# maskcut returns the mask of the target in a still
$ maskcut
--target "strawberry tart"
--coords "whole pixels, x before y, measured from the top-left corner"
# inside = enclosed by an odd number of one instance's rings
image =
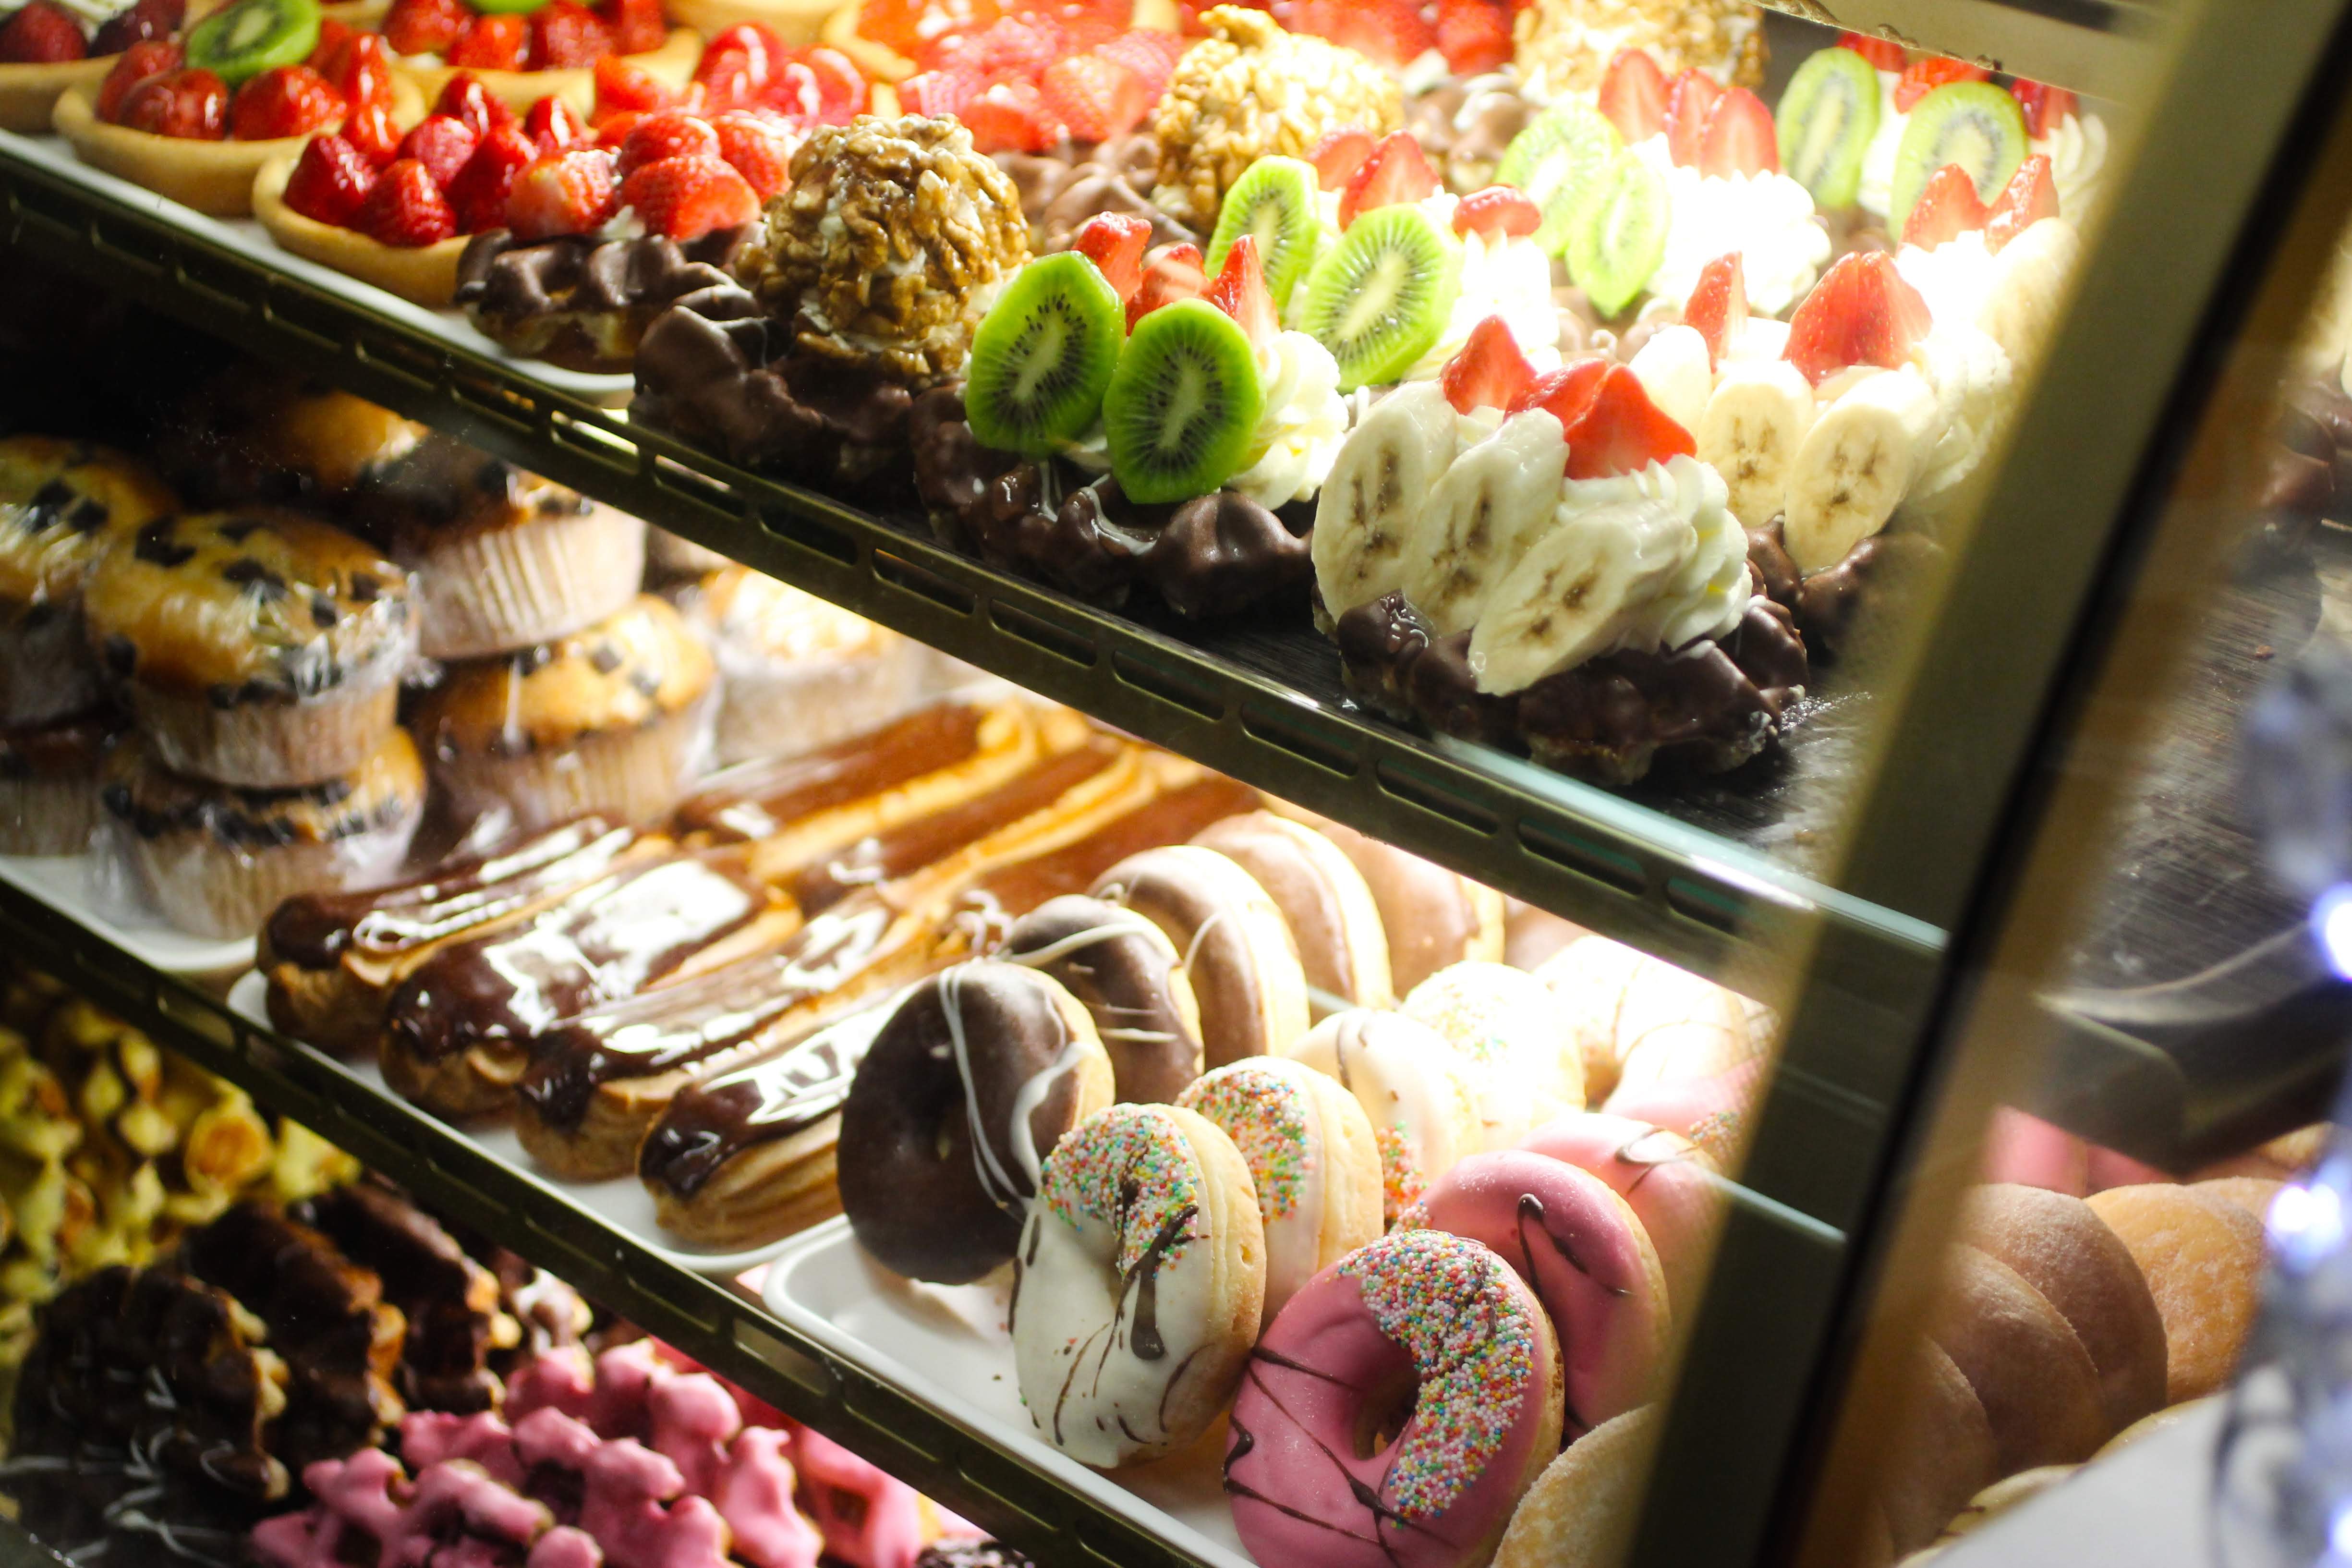
[[[701,53],[701,37],[690,29],[671,26],[658,0],[603,0],[595,9],[567,0],[394,0],[383,29],[399,69],[415,79],[426,96],[436,96],[452,74],[466,71],[518,113],[549,94],[562,97],[579,116],[590,114],[596,96],[596,67],[606,59],[620,59],[676,90],[684,89]]]
[[[16,5],[0,5],[0,129],[30,135],[47,132],[57,100],[70,88],[93,93],[122,52],[135,43],[167,40],[177,35],[184,16],[184,0],[136,0],[125,6],[109,3],[64,5],[58,0],[21,0]]]

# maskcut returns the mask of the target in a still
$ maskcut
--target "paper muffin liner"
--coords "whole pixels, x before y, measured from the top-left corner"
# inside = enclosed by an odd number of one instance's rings
[[[299,894],[361,889],[388,880],[399,870],[425,811],[422,792],[395,818],[326,842],[296,841],[276,844],[232,843],[202,826],[170,830],[150,838],[116,821],[110,835],[155,910],[173,925],[193,935],[223,942],[253,936],[280,903]]]
[[[264,699],[217,705],[208,698],[163,690],[133,679],[127,687],[133,717],[164,767],[194,777],[259,790],[313,784],[349,773],[364,762],[396,722],[399,662],[385,660],[375,669],[353,677],[314,697],[290,702]]]
[[[504,811],[515,830],[530,831],[595,810],[626,822],[648,823],[666,816],[709,760],[713,707],[708,698],[632,731],[591,733],[568,745],[505,755],[446,751],[430,762],[434,778],[460,818]]]
[[[0,607],[0,726],[14,727],[40,724],[89,709],[100,700],[100,672],[89,645],[78,595],[67,600],[27,605],[15,603]]]
[[[420,553],[404,554],[401,563],[415,571],[421,617],[421,652],[427,658],[456,660],[487,656],[555,640],[616,614],[636,595],[646,563],[646,524],[635,518],[598,504],[587,511],[536,516],[512,526],[448,531]]]
[[[785,658],[744,648],[721,636],[714,649],[720,674],[720,702],[716,729],[717,763],[721,766],[754,758],[802,752],[873,729],[911,706],[919,694],[922,674],[921,646],[894,637],[877,652],[857,656]]]
[[[100,818],[100,768],[95,759],[89,770],[65,774],[0,777],[0,856],[66,856],[79,854],[89,848]]]

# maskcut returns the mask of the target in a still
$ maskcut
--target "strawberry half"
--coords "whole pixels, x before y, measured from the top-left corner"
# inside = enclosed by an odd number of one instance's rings
[[[341,134],[380,170],[391,163],[403,136],[393,118],[389,98],[359,102],[344,121]]]
[[[898,91],[903,107],[908,113],[933,118],[956,117],[984,86],[977,72],[962,67],[919,72],[898,84]]]
[[[509,195],[505,222],[519,239],[530,240],[598,230],[619,208],[619,184],[610,154],[593,149],[575,149],[539,158],[518,176]]]
[[[247,79],[236,92],[230,109],[230,134],[239,141],[259,141],[298,137],[339,123],[348,111],[341,95],[320,74],[307,66],[294,65],[267,69]]]
[[[1930,310],[1920,293],[1897,272],[1893,258],[1883,253],[1853,253],[1837,260],[1792,315],[1784,357],[1816,384],[1844,369],[1861,364],[1895,369],[1906,363],[1914,345],[1931,327]]]
[[[719,155],[742,176],[756,195],[762,199],[779,193],[788,186],[792,142],[780,124],[757,113],[731,111],[713,117],[710,125],[718,139]]]
[[[382,33],[390,48],[398,54],[443,53],[457,39],[475,15],[463,0],[394,0],[383,25]]]
[[[1492,0],[1439,0],[1435,44],[1451,71],[1457,76],[1473,76],[1498,70],[1515,55],[1509,10]]]
[[[385,246],[404,248],[423,247],[453,237],[457,232],[456,219],[436,180],[420,161],[404,157],[394,162],[376,182],[352,219],[352,227]]]
[[[182,68],[149,77],[135,85],[121,100],[121,125],[176,139],[225,140],[230,94],[218,75],[206,69]]]
[[[649,231],[680,240],[689,240],[716,230],[742,226],[757,216],[760,203],[750,186],[731,166],[714,154],[673,157],[640,166],[623,182],[620,194],[623,204],[635,209]]]
[[[702,118],[679,108],[650,113],[634,125],[620,148],[614,172],[625,181],[639,167],[675,156],[720,156],[720,142],[715,129]]]
[[[1307,154],[1307,161],[1315,167],[1321,190],[1341,190],[1373,153],[1374,140],[1368,132],[1352,125],[1327,132]]]
[[[110,123],[119,121],[121,102],[132,88],[148,78],[180,68],[184,62],[184,47],[175,41],[159,40],[136,43],[122,53],[100,85],[94,110],[99,119]]]
[[[1644,49],[1631,47],[1621,49],[1611,62],[1598,90],[1597,106],[1603,116],[1612,121],[1628,144],[1659,134],[1664,129],[1667,86],[1663,71]]]
[[[1349,48],[1391,69],[1400,69],[1436,46],[1436,33],[1423,17],[1417,0],[1294,0],[1289,24],[1292,30],[1319,37]]]
[[[1172,77],[1176,55],[1158,40],[1165,39],[1181,44],[1174,35],[1139,28],[1121,34],[1097,47],[1095,52],[1124,65],[1135,72],[1143,83],[1148,101],[1155,106],[1160,100]]]
[[[1031,82],[1018,79],[993,83],[961,110],[960,114],[971,133],[974,149],[982,153],[1015,152],[1044,154],[1060,140],[1060,127],[1046,107],[1039,89]]]
[[[1416,140],[1409,132],[1398,131],[1378,142],[1369,158],[1349,179],[1339,203],[1339,222],[1344,229],[1361,213],[1391,205],[1409,205],[1438,192],[1440,181]]]
[[[1723,93],[1710,109],[1703,133],[1697,164],[1702,174],[1725,178],[1778,173],[1780,167],[1775,122],[1771,113],[1755,94],[1741,87]]]
[[[1047,109],[1075,141],[1099,142],[1126,134],[1143,120],[1152,103],[1142,78],[1124,64],[1095,52],[1058,58],[1045,69],[1039,86]]]
[[[1151,232],[1150,223],[1136,216],[1122,214],[1101,214],[1088,219],[1075,234],[1071,247],[1092,261],[1114,289],[1123,304],[1133,299],[1142,284],[1145,254]]]
[[[1719,368],[1724,358],[1741,339],[1749,316],[1740,253],[1733,252],[1711,260],[1703,268],[1683,310],[1683,322],[1699,332],[1708,345],[1711,368]]]
[[[2071,90],[2019,78],[2010,84],[2010,91],[2021,109],[2030,138],[2037,140],[2046,138],[2052,129],[2077,109],[2077,96]]]
[[[529,52],[529,27],[527,18],[521,16],[502,14],[478,16],[446,52],[446,62],[465,70],[521,70]]]
[[[1480,407],[1505,409],[1538,379],[1502,317],[1490,314],[1475,326],[1461,350],[1444,364],[1439,376],[1441,389],[1456,411],[1466,416]]]
[[[531,68],[554,69],[589,67],[614,51],[611,30],[599,16],[571,0],[551,0],[530,15],[527,60]]]
[[[1239,323],[1254,346],[1263,348],[1281,331],[1278,316],[1265,278],[1255,236],[1244,234],[1234,240],[1217,277],[1210,282],[1202,296]]]
[[[30,0],[0,27],[0,63],[17,64],[57,63],[88,58],[89,46],[72,15],[48,0]]]
[[[675,105],[679,96],[667,84],[643,67],[614,56],[598,60],[593,68],[594,97],[593,121],[600,127],[610,115],[624,112],[650,112]]]
[[[90,58],[120,53],[137,42],[166,40],[178,31],[184,19],[185,0],[138,0],[127,10],[120,12],[100,26],[90,39],[87,53]],[[325,36],[326,21],[321,21],[321,34]]]
[[[1205,285],[1202,251],[1188,241],[1165,246],[1146,258],[1140,286],[1128,302],[1128,323],[1130,332],[1141,317],[1160,307],[1180,300],[1199,297]]]
[[[668,28],[659,0],[604,0],[596,8],[612,34],[615,52],[625,55],[649,52],[659,48],[667,37]]]
[[[427,169],[437,186],[446,187],[474,153],[478,139],[468,126],[452,116],[437,113],[426,116],[403,138],[395,153],[395,159],[418,161]]]
[[[1930,176],[1906,221],[1901,237],[1903,244],[1931,249],[1967,231],[1984,227],[1990,213],[1979,197],[1971,176],[1957,164],[1946,164]]]
[[[523,118],[522,129],[541,155],[593,142],[594,134],[561,95],[551,94],[533,103]]]
[[[491,93],[478,79],[463,71],[451,75],[436,102],[433,112],[455,117],[467,124],[480,140],[499,125],[514,125],[517,117],[504,101]]]
[[[1668,84],[1664,110],[1664,131],[1671,160],[1679,166],[1697,166],[1708,116],[1724,92],[1722,86],[1705,71],[1692,67],[1676,74]]]
[[[1653,404],[1637,375],[1627,365],[1611,364],[1601,373],[1589,403],[1573,422],[1564,422],[1564,433],[1570,448],[1565,477],[1573,479],[1587,479],[1632,473],[1677,455],[1695,456],[1696,445],[1689,432]]]
[[[1489,246],[1499,244],[1507,238],[1533,235],[1541,223],[1541,213],[1533,201],[1514,187],[1489,186],[1462,198],[1455,207],[1452,227],[1462,236],[1478,233]]]
[[[503,226],[509,195],[517,177],[540,155],[536,145],[520,126],[510,122],[493,125],[464,166],[446,186],[446,195],[460,232],[474,233]]]
[[[377,181],[377,170],[365,155],[341,136],[331,133],[312,137],[304,146],[289,177],[282,199],[289,209],[317,221],[337,226],[348,226]]]
[[[2025,228],[2043,218],[2060,216],[2060,203],[2048,155],[2033,154],[2024,159],[1991,207],[1985,224],[1987,247],[1997,252]]]
[[[1897,110],[1907,113],[1919,100],[1937,88],[1957,82],[1987,80],[1990,74],[1986,68],[1946,57],[1930,57],[1913,62],[1906,68],[1894,93],[1894,100]]]
[[[384,37],[379,34],[356,32],[328,56],[319,70],[353,108],[371,102],[389,102],[392,88],[392,66]]]
[[[1837,41],[1838,45],[1860,55],[1878,71],[1900,73],[1906,68],[1907,57],[1904,47],[1893,40],[1848,30],[1842,33]]]
[[[829,125],[846,125],[857,115],[868,111],[871,89],[864,75],[845,54],[831,47],[818,45],[804,51],[802,58],[818,83],[820,121]]]
[[[1507,404],[1507,413],[1517,414],[1531,408],[1542,408],[1559,419],[1564,428],[1580,418],[1591,401],[1611,362],[1601,355],[1591,354],[1571,361],[1559,369],[1538,376]]]

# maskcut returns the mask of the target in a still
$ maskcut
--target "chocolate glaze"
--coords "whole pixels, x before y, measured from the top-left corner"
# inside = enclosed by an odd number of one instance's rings
[[[1043,154],[1003,151],[992,156],[1015,184],[1035,248],[1041,253],[1068,248],[1077,229],[1092,216],[1108,213],[1139,216],[1151,225],[1150,245],[1187,242],[1205,247],[1207,237],[1195,233],[1150,200],[1160,157],[1158,139],[1147,131],[1101,143],[1068,143]]]
[[[616,869],[512,927],[446,945],[429,957],[398,986],[387,1007],[388,1036],[423,1060],[436,1060],[488,1041],[520,1042],[598,1004],[638,991],[769,909],[772,896],[743,871],[739,850],[672,855]]]
[[[1197,1034],[1176,1005],[1178,959],[1155,926],[1097,899],[1071,895],[1052,899],[1014,923],[996,956],[1038,969],[1056,980],[1087,1008],[1113,1066],[1118,1100],[1170,1103],[1196,1075],[1202,1047]]]
[[[1912,604],[1921,591],[1920,578],[1945,563],[1942,547],[1922,534],[1906,532],[1880,533],[1860,542],[1838,563],[1809,575],[1801,574],[1784,546],[1781,519],[1776,517],[1763,527],[1748,531],[1748,561],[1759,591],[1790,612],[1811,658],[1824,663],[1857,651],[1885,622],[1881,614],[1887,606]]]
[[[702,789],[678,807],[674,816],[681,828],[735,841],[766,837],[817,813],[839,807],[967,760],[978,751],[984,710],[973,704],[949,702],[925,707],[880,729],[793,756],[751,761],[712,775]]]
[[[572,235],[526,243],[503,227],[477,234],[459,260],[456,302],[483,332],[504,345],[578,368],[625,367],[646,322],[667,304],[701,289],[732,284],[729,268],[752,232],[748,226],[713,231],[684,244],[656,234],[619,240]],[[565,317],[614,315],[609,339]]]
[[[363,1183],[321,1194],[297,1210],[297,1218],[330,1237],[348,1258],[380,1275],[385,1298],[404,1313],[408,1329],[400,1367],[401,1393],[415,1407],[467,1413],[495,1407],[501,1386],[487,1364],[499,1313],[499,1284],[439,1223],[391,1193]]]
[[[943,1541],[925,1547],[914,1561],[913,1568],[1033,1568],[1032,1561],[1023,1554],[994,1541],[962,1539]]]

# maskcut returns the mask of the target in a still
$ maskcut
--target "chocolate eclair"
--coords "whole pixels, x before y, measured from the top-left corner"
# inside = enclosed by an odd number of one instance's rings
[[[688,293],[731,282],[730,268],[751,232],[749,227],[720,228],[683,243],[659,234],[616,239],[574,235],[526,242],[502,227],[473,236],[458,263],[456,302],[478,329],[509,351],[586,373],[625,371],[648,325],[663,310]]]

